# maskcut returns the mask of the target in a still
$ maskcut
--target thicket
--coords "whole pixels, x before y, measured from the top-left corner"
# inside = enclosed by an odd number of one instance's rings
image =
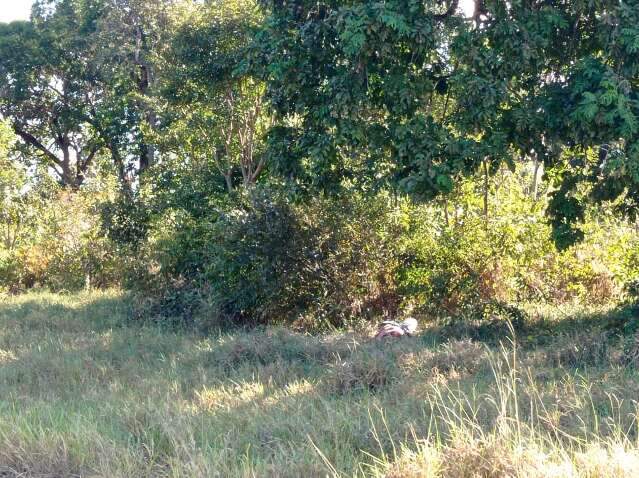
[[[559,252],[555,246],[546,214],[547,195],[532,197],[525,167],[513,173],[506,169],[490,181],[486,209],[483,178],[471,178],[459,183],[458,189],[437,203],[417,204],[406,197],[381,191],[373,194],[351,191],[347,194],[292,198],[286,188],[264,185],[230,195],[208,188],[202,169],[186,169],[179,181],[174,177],[169,185],[158,180],[133,199],[118,195],[115,186],[96,177],[74,194],[41,179],[6,204],[26,205],[10,223],[5,213],[3,226],[16,237],[10,247],[4,241],[0,264],[0,284],[5,291],[16,292],[37,286],[57,290],[120,286],[137,291],[139,315],[205,327],[232,324],[292,322],[301,327],[316,328],[416,313],[424,316],[489,320],[511,313],[509,307],[524,302],[601,304],[630,299],[639,271],[637,228],[606,210],[592,209],[586,217],[584,242]]]
[[[417,313],[433,317],[458,317],[487,320],[508,311],[513,304],[532,301],[559,304],[570,302],[600,304],[628,299],[627,288],[639,274],[637,256],[639,237],[634,226],[600,211],[591,211],[584,225],[587,232],[583,243],[558,252],[545,213],[546,200],[531,198],[522,188],[520,175],[504,171],[501,185],[490,190],[488,216],[484,216],[481,191],[477,191],[477,181],[468,180],[452,198],[438,205],[416,205],[407,199],[383,193],[370,196],[318,197],[308,202],[294,203],[272,189],[255,190],[206,220],[185,220],[157,237],[152,249],[172,301],[176,282],[207,292],[195,300],[204,300],[212,317],[243,323],[293,321],[305,326],[338,325],[359,320]],[[185,306],[178,300],[173,315]],[[162,301],[158,311],[165,310]]]
[[[409,313],[484,319],[513,311],[512,305],[523,301],[604,303],[632,298],[639,278],[637,211],[639,132],[637,8],[616,2],[476,2],[474,15],[463,14],[456,2],[283,2],[232,0],[203,4],[183,1],[36,0],[31,21],[0,25],[0,141],[0,229],[0,289],[15,292],[38,286],[58,290],[120,286],[137,292],[140,314],[204,324],[294,322],[301,326],[330,326]]]
[[[2,240],[0,246],[0,290],[16,293],[37,287],[58,291],[71,291],[86,288],[104,288],[122,285],[122,265],[126,262],[114,243],[103,234],[100,216],[105,202],[109,196],[108,184],[89,183],[86,189],[75,192],[63,189],[45,175],[22,184],[18,189],[11,187],[0,188],[0,227],[2,231]]]

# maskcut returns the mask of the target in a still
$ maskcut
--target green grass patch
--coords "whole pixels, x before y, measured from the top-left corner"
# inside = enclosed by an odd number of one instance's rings
[[[354,331],[322,336],[304,335],[276,327],[205,335],[130,322],[130,302],[125,294],[114,291],[63,295],[39,293],[3,298],[0,304],[0,476],[219,477],[378,476],[396,477],[557,476],[639,476],[637,343],[632,327],[634,310],[571,310],[560,312],[530,308],[527,322],[513,332],[506,327],[480,333],[472,325],[439,327],[422,321],[422,332],[414,338],[377,343]]]

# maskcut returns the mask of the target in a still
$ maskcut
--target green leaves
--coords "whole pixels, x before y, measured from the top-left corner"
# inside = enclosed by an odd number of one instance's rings
[[[91,152],[109,149],[122,177],[126,177],[136,156],[142,170],[158,145],[161,153],[212,167],[230,192],[241,185],[252,186],[265,171],[300,190],[340,191],[346,185],[368,191],[389,184],[423,200],[451,193],[459,179],[473,175],[483,163],[493,175],[504,165],[514,171],[521,159],[543,162],[549,174],[560,174],[574,149],[591,152],[613,144],[617,157],[585,162],[574,173],[583,180],[565,183],[548,213],[565,239],[580,220],[579,211],[590,201],[623,200],[630,212],[639,196],[635,148],[639,141],[639,11],[634,2],[568,0],[564,2],[483,1],[481,14],[470,20],[457,12],[455,2],[404,0],[297,1],[293,2],[238,0],[208,3],[131,0],[57,0],[49,11],[41,1],[34,23],[0,26],[0,74],[4,79],[0,112],[23,130],[20,135],[23,151],[58,169],[62,182],[80,183]],[[65,150],[74,157],[64,138],[80,146],[78,168],[63,166]],[[624,188],[608,188],[612,178]],[[578,188],[600,191],[590,195]]]
[[[366,41],[366,31],[369,23],[362,8],[346,10],[338,21],[338,25],[340,28],[339,38],[342,44],[343,51],[349,56],[355,56],[360,53],[364,46]]]
[[[388,181],[397,171],[407,168],[410,147],[417,147],[413,154],[421,154],[426,147],[436,150],[444,147],[431,138],[424,138],[424,144],[417,145],[416,135],[402,134],[403,125],[427,113],[427,109],[442,109],[448,89],[446,74],[443,70],[447,32],[434,28],[434,16],[420,2],[400,0],[382,2],[337,2],[326,5],[322,15],[317,15],[314,4],[299,3],[294,11],[289,8],[274,9],[259,38],[268,42],[259,46],[271,60],[267,70],[278,74],[268,77],[268,90],[271,101],[281,115],[281,123],[299,129],[296,137],[304,138],[303,147],[298,142],[286,151],[277,150],[286,157],[299,156],[293,163],[306,166],[296,175],[324,188],[338,190],[327,183],[355,182],[361,185]],[[439,186],[430,178],[431,187],[448,189],[448,184]],[[411,144],[402,142],[410,136]],[[436,88],[440,95],[433,98]]]
[[[412,33],[413,29],[407,22],[404,16],[398,13],[393,11],[386,10],[378,12],[380,23],[389,27],[397,32],[402,35],[407,35]]]
[[[577,120],[582,119],[586,121],[590,121],[594,119],[597,114],[599,110],[599,102],[597,97],[594,93],[588,92],[583,93],[583,100],[579,104],[579,106],[575,112],[575,117]]]

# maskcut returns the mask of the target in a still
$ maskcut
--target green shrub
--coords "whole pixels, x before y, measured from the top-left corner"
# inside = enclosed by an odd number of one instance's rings
[[[639,302],[639,278],[634,278],[627,281],[624,285],[624,289],[628,297],[631,302]]]
[[[486,326],[511,316],[512,304],[523,301],[605,303],[633,296],[632,280],[639,276],[639,237],[634,228],[604,211],[589,211],[583,226],[586,241],[561,252],[555,249],[544,212],[547,201],[532,199],[526,192],[519,174],[504,172],[499,187],[493,180],[487,217],[482,206],[481,182],[470,178],[448,197],[424,206],[384,193],[366,195],[346,189],[338,196],[317,195],[303,200],[281,187],[259,185],[248,191],[227,192],[213,187],[212,179],[174,178],[165,191],[162,181],[136,191],[135,197],[119,196],[113,181],[94,179],[76,193],[59,189],[45,179],[36,183],[12,210],[23,221],[21,232],[13,247],[0,246],[0,289],[15,291],[41,285],[57,291],[121,285],[139,291],[138,315],[169,323],[197,323],[208,329],[230,322],[244,324],[286,322],[309,328],[338,326],[349,322],[393,317],[413,308],[417,314],[461,319]]]
[[[205,293],[199,293],[197,301],[212,305],[220,319],[237,323],[265,323],[298,321],[307,325],[340,325],[354,318],[395,315],[399,302],[394,286],[395,272],[394,244],[402,227],[386,197],[367,199],[356,197],[337,199],[320,198],[310,203],[293,203],[283,195],[268,189],[256,189],[249,194],[238,196],[235,204],[213,208],[208,218],[196,218],[184,211],[170,211],[156,224],[152,238],[162,281],[170,290],[182,289],[181,298],[194,297],[187,291],[193,287]],[[164,291],[160,303],[172,294]]]
[[[493,305],[529,301],[560,303],[574,301],[583,303],[600,304],[621,299],[624,284],[637,275],[639,235],[629,225],[600,211],[590,211],[584,226],[585,242],[560,252],[554,246],[545,215],[545,201],[529,198],[518,183],[518,175],[506,175],[501,190],[492,193],[502,199],[491,204],[488,217],[484,216],[473,180],[457,191],[452,204],[408,207],[409,226],[400,243],[399,292],[405,303],[416,306],[418,311],[431,315],[459,316],[488,318]],[[454,214],[446,214],[444,207],[453,209]]]
[[[295,202],[281,190],[259,187],[247,193],[209,197],[209,207],[179,208],[174,204],[155,216],[149,227],[148,241],[137,250],[140,274],[133,286],[144,291],[144,312],[160,320],[169,316],[212,325],[229,322],[246,324],[288,322],[310,328],[395,316],[409,310],[432,317],[446,317],[494,324],[495,318],[512,317],[512,304],[528,301],[559,303],[572,302],[599,304],[620,299],[626,279],[636,272],[637,234],[622,221],[604,220],[593,214],[588,216],[586,242],[560,252],[554,247],[544,211],[545,201],[530,199],[513,174],[500,191],[503,201],[492,204],[487,218],[483,215],[474,180],[465,184],[451,204],[416,205],[405,199],[392,200],[387,195],[363,196],[353,192],[336,197],[317,197],[308,202]]]
[[[0,290],[5,289],[15,290],[19,283],[21,271],[21,265],[14,254],[10,251],[4,249],[0,249]]]
[[[55,291],[66,290],[76,290],[89,287],[103,288],[120,284],[125,257],[119,253],[112,242],[102,234],[99,216],[100,205],[109,193],[109,189],[101,190],[90,187],[76,192],[60,189],[46,182],[38,185],[21,199],[27,206],[13,224],[19,224],[19,235],[10,248],[0,246],[0,287],[15,291],[41,286]],[[16,227],[9,224],[4,227]]]
[[[221,312],[226,316],[250,321],[265,322],[308,318],[315,325],[319,323],[338,325],[357,317],[395,315],[399,303],[394,288],[394,243],[401,227],[394,219],[386,198],[319,199],[310,204],[292,204],[267,192],[253,194],[243,207],[232,210],[216,224],[211,261],[206,270],[206,276],[214,288]]]

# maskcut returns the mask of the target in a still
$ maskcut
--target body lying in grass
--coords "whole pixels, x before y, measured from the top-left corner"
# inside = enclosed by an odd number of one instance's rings
[[[393,337],[410,336],[417,330],[417,321],[413,318],[410,317],[401,322],[389,321],[383,321],[375,337],[377,339],[382,339],[388,337]]]

